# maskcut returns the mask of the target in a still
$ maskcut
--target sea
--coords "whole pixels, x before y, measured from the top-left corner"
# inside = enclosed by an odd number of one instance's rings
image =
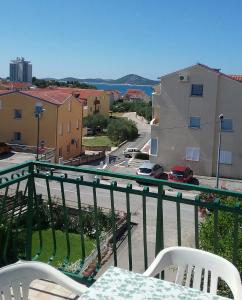
[[[153,87],[148,85],[138,85],[120,84],[109,84],[95,83],[91,83],[89,84],[95,85],[98,90],[118,90],[122,95],[126,93],[127,90],[132,89],[137,89],[142,90],[150,97],[153,91]]]

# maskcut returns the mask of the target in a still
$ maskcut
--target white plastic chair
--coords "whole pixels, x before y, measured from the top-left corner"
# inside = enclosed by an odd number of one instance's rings
[[[83,294],[88,288],[85,286],[76,282],[53,267],[44,263],[38,262],[25,262],[22,261],[6,266],[0,269],[0,299],[3,295],[5,300],[20,300],[18,299],[28,300],[29,289],[31,282],[37,279],[43,279],[51,281],[58,284],[76,294],[79,295]]]
[[[216,295],[217,293],[218,278],[220,278],[226,282],[233,293],[234,299],[238,300],[242,300],[242,291],[240,275],[235,266],[224,258],[208,252],[196,249],[183,247],[170,247],[161,251],[157,256],[152,263],[144,273],[145,276],[155,276],[161,273],[166,268],[170,266],[178,266],[177,270],[175,283],[201,290],[201,284],[203,285],[202,290],[210,293]],[[208,287],[210,288],[208,292]]]

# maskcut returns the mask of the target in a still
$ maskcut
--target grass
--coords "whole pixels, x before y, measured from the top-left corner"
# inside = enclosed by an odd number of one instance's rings
[[[57,249],[55,257],[52,263],[52,265],[56,267],[61,265],[64,261],[66,254],[67,254],[66,237],[65,233],[60,230],[55,230],[56,238],[56,247]],[[52,255],[53,247],[52,232],[49,228],[45,230],[42,230],[43,245],[41,253],[37,260],[44,262],[47,262]],[[71,252],[70,253],[70,258],[69,262],[72,263],[82,258],[82,253],[80,239],[80,234],[69,233],[70,245]],[[35,256],[39,249],[39,234],[37,231],[33,233],[32,240],[32,255]],[[88,256],[95,247],[95,243],[89,238],[85,236],[85,246],[86,256]]]
[[[83,145],[86,146],[113,146],[113,144],[111,140],[110,140],[108,136],[94,136],[90,137],[84,137],[83,140]]]

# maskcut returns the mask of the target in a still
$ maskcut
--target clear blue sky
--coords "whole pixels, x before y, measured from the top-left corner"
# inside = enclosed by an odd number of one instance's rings
[[[81,78],[93,77],[106,78],[116,78],[131,73],[154,79],[163,74],[200,62],[213,67],[220,67],[224,72],[242,74],[242,0],[236,0],[167,0],[87,0],[9,0],[0,2],[0,24],[1,32],[0,55],[0,76],[9,76],[9,61],[17,56],[22,56],[31,61],[33,65],[33,75],[39,77],[58,77],[73,76]]]

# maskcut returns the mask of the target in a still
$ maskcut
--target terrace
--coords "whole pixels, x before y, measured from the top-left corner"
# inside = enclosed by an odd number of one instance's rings
[[[241,260],[241,222],[242,210],[240,205],[242,197],[242,193],[237,192],[169,182],[151,178],[142,178],[144,186],[137,185],[136,181],[142,177],[97,170],[50,164],[39,162],[29,162],[0,171],[0,266],[7,265],[19,259],[42,261],[59,268],[64,273],[77,281],[90,286],[105,271],[111,266],[116,266],[142,274],[148,267],[159,252],[166,247],[178,245],[204,249],[224,257],[232,262],[241,273],[242,269]],[[59,299],[74,296],[61,291],[48,282],[41,281],[32,286],[32,295],[41,300],[40,293],[48,291],[49,295],[54,294]],[[209,239],[208,244],[204,243],[204,235],[207,231],[203,227],[204,220],[199,213],[205,209],[209,210],[209,218],[213,231],[207,235]],[[221,231],[223,215],[228,215],[233,225],[225,230],[229,236],[224,249],[224,231]],[[172,280],[173,272],[169,270],[164,274],[165,278]]]

